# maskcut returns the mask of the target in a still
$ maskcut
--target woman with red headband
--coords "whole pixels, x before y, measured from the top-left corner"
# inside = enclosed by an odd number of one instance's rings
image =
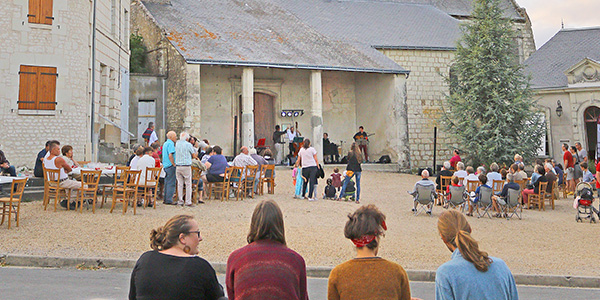
[[[395,299],[410,300],[411,296],[408,276],[404,269],[398,264],[384,259],[377,256],[381,237],[387,229],[384,216],[374,204],[361,207],[347,217],[349,218],[345,226],[344,233],[346,238],[350,239],[357,249],[357,254],[355,258],[337,266],[331,272],[328,283],[328,299]]]

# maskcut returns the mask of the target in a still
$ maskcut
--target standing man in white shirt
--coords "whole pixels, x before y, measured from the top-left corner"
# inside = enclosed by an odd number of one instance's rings
[[[580,142],[576,142],[575,145],[578,151],[578,155],[580,160],[580,162],[588,162],[588,154],[586,150],[582,148],[582,146]]]
[[[183,188],[185,183],[186,192],[185,205],[188,206],[193,206],[192,201],[192,172],[191,167],[193,158],[197,159],[197,153],[194,147],[188,141],[190,137],[187,132],[182,132],[175,146],[175,157],[178,198],[178,205],[184,206],[183,193]]]

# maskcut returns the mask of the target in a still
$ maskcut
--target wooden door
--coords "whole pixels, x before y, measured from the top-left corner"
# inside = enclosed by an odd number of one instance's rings
[[[255,144],[258,144],[259,139],[266,138],[265,145],[270,147],[271,149],[274,147],[272,139],[272,135],[274,131],[275,122],[274,99],[273,97],[267,94],[261,93],[254,93],[254,124]]]

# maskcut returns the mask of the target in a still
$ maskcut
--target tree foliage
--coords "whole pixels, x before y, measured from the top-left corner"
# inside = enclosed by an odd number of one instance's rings
[[[130,73],[149,73],[146,65],[147,57],[147,49],[143,42],[143,37],[134,33],[132,33],[130,37],[130,53],[131,51],[130,60]]]
[[[536,156],[546,129],[544,120],[533,99],[528,77],[525,77],[516,52],[515,34],[510,19],[502,18],[504,12],[500,9],[498,0],[474,0],[473,20],[461,25],[463,35],[457,43],[457,50],[455,54],[455,62],[446,80],[450,87],[450,93],[447,97],[445,113],[441,120],[446,130],[454,136],[461,149],[469,156],[474,164],[497,162],[510,164],[517,153],[528,159]]]

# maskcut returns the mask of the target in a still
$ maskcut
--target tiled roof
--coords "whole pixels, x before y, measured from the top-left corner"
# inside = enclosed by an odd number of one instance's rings
[[[532,77],[531,83],[533,89],[568,87],[567,76],[563,73],[586,57],[596,61],[600,61],[600,27],[595,28],[567,29],[561,30],[525,61],[525,74],[530,74]]]
[[[282,68],[320,69],[389,73],[409,73],[406,70],[378,51],[366,45],[327,36],[304,22],[271,0],[248,0],[244,1],[226,0],[171,0],[169,5],[141,0],[162,29],[167,32],[167,37],[188,62],[196,63],[230,65],[267,66]]]
[[[408,3],[436,6],[435,7],[453,16],[460,17],[468,17],[472,15],[473,0],[336,0],[342,2],[366,2],[370,3],[377,2]],[[506,17],[510,17],[512,19],[523,19],[515,7],[516,1],[513,5],[513,0],[500,0],[500,6],[504,11]]]
[[[287,0],[276,0],[280,5],[317,30],[337,39],[357,41],[363,42],[378,48],[427,49],[439,49],[444,50],[455,49],[455,42],[460,36],[459,21],[433,6],[427,5],[374,1],[336,1],[314,0],[291,1]]]

